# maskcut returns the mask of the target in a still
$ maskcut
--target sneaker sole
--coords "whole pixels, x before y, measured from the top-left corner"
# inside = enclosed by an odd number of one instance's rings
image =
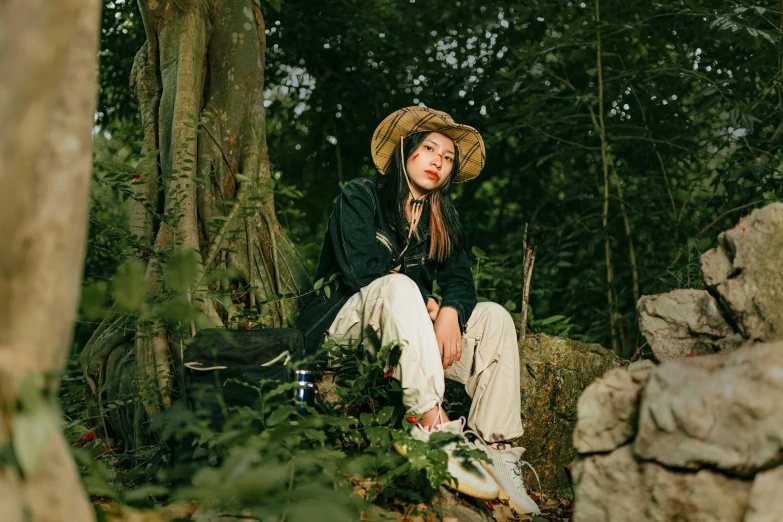
[[[494,477],[490,473],[489,475],[493,480],[496,490],[492,492],[483,491],[472,487],[462,482],[455,482],[447,478],[443,482],[443,484],[463,494],[482,500],[494,500],[498,499],[499,491],[502,490]],[[393,444],[395,449],[402,457],[407,457],[407,448],[396,443]],[[482,466],[486,471],[486,465],[485,467],[482,462]]]
[[[482,462],[482,465],[490,476],[494,479],[497,484],[499,490],[498,499],[499,500],[508,502],[510,508],[518,515],[527,515],[532,514],[536,515],[540,514],[540,508],[535,512],[526,512],[523,508],[513,501],[492,472],[490,468],[486,464]]]

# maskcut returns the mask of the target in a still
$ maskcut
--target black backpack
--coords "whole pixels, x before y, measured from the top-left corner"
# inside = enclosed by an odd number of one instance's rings
[[[184,394],[189,409],[209,416],[213,429],[219,429],[225,421],[225,408],[232,406],[246,406],[254,409],[259,398],[257,391],[230,380],[235,379],[268,390],[275,387],[281,382],[291,382],[292,376],[290,361],[302,359],[304,351],[304,336],[299,330],[290,328],[275,328],[251,330],[231,330],[217,328],[200,330],[184,354],[185,380]],[[267,380],[274,381],[265,385],[259,384]]]

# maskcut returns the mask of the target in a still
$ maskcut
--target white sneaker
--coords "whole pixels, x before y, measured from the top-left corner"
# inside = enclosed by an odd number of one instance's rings
[[[457,442],[451,442],[442,448],[448,455],[448,471],[453,479],[444,479],[444,484],[466,495],[483,500],[497,500],[500,491],[497,483],[487,471],[483,463],[470,457],[465,464],[463,459],[456,457],[453,453],[457,448]],[[465,419],[461,419],[441,424],[437,431],[442,431],[456,434],[463,438],[463,443],[475,449],[474,444],[465,438],[464,431]],[[410,436],[415,439],[428,443],[432,432],[416,423],[411,429]],[[402,456],[407,457],[407,446],[395,443],[394,447]]]
[[[499,499],[508,501],[510,506],[518,515],[527,514],[540,515],[540,510],[538,506],[526,492],[522,475],[522,466],[527,464],[538,478],[536,473],[528,462],[522,461],[521,457],[526,449],[518,447],[505,450],[496,450],[486,443],[477,438],[477,446],[485,450],[491,461],[488,468],[500,487]]]

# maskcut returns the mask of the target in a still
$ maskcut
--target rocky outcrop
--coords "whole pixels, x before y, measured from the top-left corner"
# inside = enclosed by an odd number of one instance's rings
[[[640,325],[661,365],[654,367],[633,365],[626,372],[616,369],[590,386],[580,398],[574,444],[581,454],[574,468],[575,486],[574,521],[611,520],[657,521],[672,520],[738,522],[767,522],[783,520],[783,411],[780,407],[783,385],[783,204],[774,204],[758,210],[719,237],[719,246],[701,256],[707,290],[680,290],[639,300]]]
[[[783,463],[783,409],[780,402],[783,397],[783,340],[775,343],[757,345],[729,354],[673,361],[661,365],[651,376],[642,394],[635,448],[636,454],[642,458],[655,461],[670,467],[693,469],[710,468],[733,476],[752,477],[757,473]]]
[[[631,445],[625,445],[610,453],[590,455],[576,463],[574,471],[576,494],[572,522],[644,522],[681,520],[691,522],[717,522],[742,521],[747,507],[751,482],[704,470],[692,473],[684,473],[669,469],[654,462],[639,461]]]
[[[574,468],[575,487],[574,522],[600,520],[632,520],[640,522],[667,520],[742,522],[780,520],[783,505],[783,410],[779,407],[783,393],[783,341],[742,348],[734,352],[666,362],[656,368],[632,371],[614,370],[591,385],[580,398],[574,444],[581,455]]]
[[[657,359],[663,361],[690,355],[701,355],[734,350],[744,342],[743,337],[734,331],[719,309],[718,301],[707,290],[681,289],[664,294],[642,297],[638,304],[640,327]]]
[[[637,305],[641,329],[657,359],[663,361],[690,355],[699,355],[733,350],[744,344],[771,341],[783,337],[783,307],[781,303],[783,290],[783,203],[776,203],[754,211],[733,228],[719,235],[717,248],[708,251],[701,258],[706,290],[676,290],[671,293],[642,297]]]
[[[737,225],[719,236],[719,246],[702,255],[702,266],[705,282],[714,294],[718,296],[728,311],[740,334],[751,341],[766,341],[783,337],[783,307],[780,302],[783,297],[783,203],[776,203],[754,211]]]
[[[526,432],[519,443],[526,448],[524,457],[537,471],[544,492],[553,493],[570,485],[562,468],[571,462],[576,454],[572,441],[577,417],[577,401],[584,390],[593,382],[609,370],[620,366],[620,360],[614,353],[596,344],[587,344],[567,339],[538,334],[528,336],[519,348],[521,366],[522,416]],[[525,474],[525,483],[537,490],[537,483],[531,472]]]
[[[771,470],[760,473],[756,476],[749,494],[747,509],[743,522],[776,522],[780,521],[783,513],[783,466],[779,466]]]
[[[628,371],[624,369],[614,369],[586,389],[578,401],[577,409],[579,422],[574,433],[574,448],[580,453],[586,454],[610,451],[630,441],[635,433],[638,414],[638,399],[640,391],[649,376],[649,370]]]

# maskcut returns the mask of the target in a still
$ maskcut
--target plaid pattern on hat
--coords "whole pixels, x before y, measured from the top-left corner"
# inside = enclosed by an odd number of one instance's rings
[[[401,138],[417,132],[439,132],[451,138],[458,149],[459,159],[459,171],[455,174],[454,183],[461,183],[476,178],[485,164],[486,155],[483,141],[477,130],[469,126],[456,123],[447,113],[424,107],[414,106],[401,109],[386,117],[375,130],[371,145],[371,153],[375,165],[381,174],[387,174],[391,169],[395,151]]]

